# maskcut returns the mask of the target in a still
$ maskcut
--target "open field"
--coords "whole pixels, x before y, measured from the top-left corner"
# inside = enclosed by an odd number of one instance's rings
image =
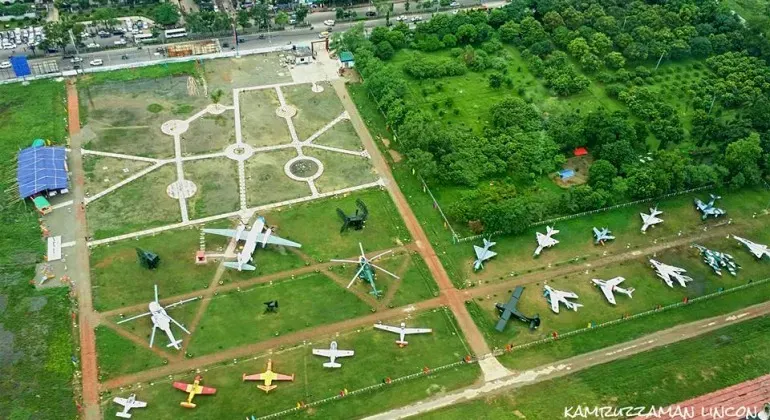
[[[396,307],[407,305],[423,300],[438,296],[439,289],[435,281],[432,277],[424,261],[416,254],[412,254],[411,259],[406,268],[406,272],[401,276],[400,285],[389,305]]]
[[[484,399],[461,404],[417,417],[423,419],[461,419],[472,418],[480,412],[490,419],[510,419],[512,410],[528,418],[558,418],[563,416],[564,408],[580,404],[585,407],[602,406],[627,407],[662,407],[698,396],[766,374],[770,356],[770,343],[766,338],[766,331],[770,326],[770,318],[763,317],[721,329],[700,337],[673,344],[669,346],[598,366],[567,376]],[[557,387],[560,392],[553,392]]]
[[[228,145],[235,143],[234,111],[230,110],[226,110],[223,114],[217,115],[205,114],[191,123],[188,130],[181,135],[182,154],[186,156],[191,155],[223,151]],[[195,112],[200,111],[196,108]]]
[[[284,171],[284,165],[291,159],[296,156],[296,151],[292,149],[257,153],[245,162],[246,174],[246,186],[248,206],[256,206],[278,202],[310,195],[310,188],[306,182],[296,181],[287,177]]]
[[[184,170],[185,178],[196,183],[197,191],[195,195],[187,200],[190,220],[236,211],[240,209],[238,194],[238,176],[237,163],[230,159],[222,157],[184,162]]]
[[[317,83],[323,87],[323,91],[318,93],[311,91],[311,84],[303,84],[280,87],[287,103],[296,107],[298,112],[292,119],[294,125],[298,136],[300,140],[305,140],[341,114],[345,110],[331,85],[327,83]]]
[[[145,347],[141,347],[120,335],[108,327],[100,326],[95,329],[99,371],[99,379],[103,381],[123,374],[136,372],[163,365],[165,360]],[[157,331],[156,338],[162,339],[163,331]],[[158,348],[159,346],[161,340],[155,344]]]
[[[83,160],[83,167],[85,174],[85,195],[93,195],[129,177],[151,165],[149,162],[92,155],[84,155]]]
[[[370,311],[370,307],[351,293],[340,287],[327,277],[319,274],[307,274],[291,279],[286,279],[232,292],[221,293],[212,299],[188,348],[188,352],[195,357],[297,331],[319,325],[328,324],[363,315]],[[277,313],[266,313],[263,303],[272,300],[279,300],[280,308]]]
[[[202,61],[205,75],[209,88],[209,93],[220,89],[224,92],[226,97],[231,98],[233,89],[279,83],[291,82],[292,80],[289,70],[279,65],[279,54],[262,54],[258,55]]]
[[[335,124],[328,130],[322,134],[313,141],[314,144],[329,146],[356,151],[363,150],[362,144],[352,124],[349,120],[345,119]]]
[[[0,214],[0,300],[0,378],[0,418],[14,419],[41,418],[75,418],[77,414],[73,392],[73,375],[75,368],[71,358],[76,352],[72,335],[72,325],[70,321],[71,305],[67,289],[38,291],[27,283],[34,275],[34,264],[42,260],[44,245],[37,222],[38,216],[31,205],[15,202],[16,193],[11,184],[15,173],[14,165],[6,164],[0,183],[3,191],[10,188],[10,193],[2,201],[3,209]],[[13,162],[19,149],[30,145],[35,138],[43,138],[60,145],[66,144],[66,110],[64,106],[65,91],[62,83],[51,81],[40,81],[24,85],[20,84],[0,86],[0,155],[3,162]],[[44,391],[45,398],[39,398]]]
[[[324,193],[377,181],[378,177],[371,164],[369,159],[358,156],[354,156],[323,150],[307,148],[304,151],[305,155],[317,158],[324,164],[324,172],[315,182],[319,192]]]
[[[94,309],[101,311],[118,308],[134,304],[149,302],[154,298],[153,285],[158,284],[161,297],[167,297],[204,288],[209,284],[216,269],[216,264],[194,265],[194,254],[199,248],[200,232],[196,229],[179,229],[141,238],[136,241],[123,241],[107,246],[95,247],[91,252],[91,279],[93,287]],[[139,265],[135,248],[149,250],[159,255],[161,259],[159,267],[154,270],[147,270]],[[224,244],[227,238],[207,237],[207,250],[214,250],[217,243]]]
[[[420,371],[426,366],[435,367],[454,362],[462,358],[465,352],[461,337],[456,336],[456,329],[451,314],[443,308],[411,316],[410,324],[433,328],[433,334],[412,336],[408,347],[400,348],[393,343],[394,335],[368,327],[355,331],[342,331],[338,335],[284,350],[273,351],[272,355],[262,354],[248,360],[239,360],[237,364],[211,366],[203,372],[204,384],[218,388],[218,396],[196,398],[197,408],[188,414],[195,418],[232,417],[251,415],[263,415],[294,407],[298,401],[310,401],[335,395],[344,389],[352,390],[380,383],[387,377],[395,378]],[[479,372],[477,365],[461,365],[455,368],[401,384],[395,384],[381,391],[348,398],[312,409],[301,416],[323,413],[323,418],[337,418],[369,414],[404,403],[471,384]],[[171,387],[167,380],[161,380],[142,390],[140,396],[149,403],[148,411],[157,419],[175,418],[183,409],[177,405],[185,395]],[[296,375],[294,382],[280,382],[277,389],[266,395],[253,384],[241,382],[241,373],[254,373],[264,370],[267,357],[272,358],[274,371]],[[341,369],[326,369],[321,366],[323,359],[311,355],[310,347],[327,347],[331,339],[337,340],[341,349],[355,349],[356,356],[340,359]],[[174,380],[191,381],[190,373],[175,375]],[[110,403],[106,416],[111,416],[115,409]],[[391,324],[400,320],[389,320]]]
[[[179,201],[168,196],[166,190],[167,186],[176,180],[176,170],[173,165],[165,165],[130,183],[88,204],[87,209],[89,234],[93,237],[99,239],[158,226],[174,223],[181,221]]]
[[[79,88],[79,96],[82,106],[87,109],[87,124],[83,128],[86,133],[93,132],[93,137],[83,148],[103,151],[160,158],[173,157],[173,138],[160,132],[161,123],[174,119],[186,119],[210,103],[195,78],[183,76],[154,79],[147,79],[91,85],[87,84]]]
[[[268,88],[243,92],[239,94],[243,142],[256,147],[278,145],[291,143],[292,140],[285,119],[277,116],[276,110],[281,106],[275,89]]]

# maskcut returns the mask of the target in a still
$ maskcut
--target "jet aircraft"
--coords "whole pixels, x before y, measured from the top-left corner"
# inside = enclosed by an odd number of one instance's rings
[[[640,213],[643,223],[641,231],[645,233],[648,228],[663,222],[663,219],[656,217],[664,212],[658,210],[656,206],[655,208],[650,208],[650,214]]]
[[[546,228],[546,235],[536,231],[536,237],[538,244],[533,256],[539,256],[544,248],[552,247],[560,242],[552,237],[560,231],[548,226]]]
[[[757,259],[762,259],[764,255],[770,257],[770,248],[766,245],[755,243],[749,240],[733,235],[733,238],[745,245],[748,249]]]
[[[257,385],[257,387],[267,393],[271,390],[276,388],[278,385],[272,385],[272,381],[294,381],[294,374],[290,375],[279,374],[272,371],[272,360],[268,359],[266,372],[249,375],[243,374],[242,379],[244,381],[263,381],[265,385]]]
[[[683,274],[687,271],[681,268],[662,263],[653,259],[648,260],[652,265],[652,266],[656,271],[657,276],[663,280],[668,286],[673,288],[675,280],[681,287],[687,287],[687,282],[694,280],[690,277]]]
[[[544,285],[544,295],[550,304],[553,312],[559,314],[559,303],[563,303],[567,309],[575,311],[584,305],[567,300],[569,299],[577,299],[578,295],[572,292],[561,291],[554,289],[547,285]]]
[[[696,208],[702,213],[702,220],[707,219],[710,215],[716,218],[725,214],[726,214],[726,211],[720,208],[716,208],[714,204],[716,200],[721,199],[721,197],[710,194],[711,200],[707,203],[702,202],[700,199],[696,198],[695,203]]]
[[[488,260],[497,255],[497,253],[489,249],[497,243],[495,242],[491,242],[487,239],[483,239],[483,247],[480,247],[474,244],[474,251],[476,255],[476,259],[474,262],[474,271],[478,271],[478,270],[483,268],[483,262]]]
[[[616,304],[614,293],[615,292],[621,293],[627,295],[630,299],[635,289],[631,288],[622,288],[618,286],[621,283],[626,279],[622,277],[616,277],[606,281],[599,279],[592,279],[592,283],[601,289],[601,290],[608,302],[614,305]]]
[[[611,231],[607,228],[598,229],[595,227],[593,227],[593,232],[595,240],[595,245],[602,244],[603,246],[605,242],[610,240],[614,240],[615,236],[611,235]]]

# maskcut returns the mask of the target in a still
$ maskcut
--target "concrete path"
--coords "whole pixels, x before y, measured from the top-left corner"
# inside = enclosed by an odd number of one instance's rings
[[[645,336],[629,342],[623,343],[522,372],[512,374],[497,380],[487,382],[480,386],[469,387],[435,398],[425,400],[397,409],[365,418],[370,420],[402,419],[455,404],[459,404],[479,397],[510,390],[564,376],[575,372],[688,339],[740,322],[770,314],[770,301],[753,306],[728,314],[680,325]]]

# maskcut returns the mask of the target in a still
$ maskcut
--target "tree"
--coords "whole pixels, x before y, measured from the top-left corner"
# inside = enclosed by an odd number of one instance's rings
[[[270,16],[268,7],[264,4],[258,3],[253,6],[251,10],[251,14],[254,20],[258,27],[263,28],[269,27],[270,23]],[[287,20],[288,22],[288,15]]]
[[[622,54],[618,52],[613,51],[606,55],[604,61],[606,66],[611,69],[622,69],[625,65],[626,61]]]
[[[405,11],[408,12],[410,9],[410,1],[408,0],[406,0],[404,4]]]
[[[498,73],[493,73],[489,75],[489,86],[492,88],[496,89],[501,87],[503,79],[502,75]]]
[[[375,54],[379,59],[387,60],[391,58],[395,52],[391,44],[388,41],[384,40],[376,44]]]
[[[214,104],[218,104],[220,101],[224,93],[221,89],[217,89],[211,93],[211,99]]]
[[[762,157],[762,148],[760,145],[760,136],[755,132],[750,134],[747,138],[733,142],[728,145],[724,156],[726,165],[733,176],[743,176],[746,185],[753,185],[759,183],[761,179],[761,172],[759,164]]]
[[[578,37],[571,41],[568,46],[568,50],[572,56],[579,60],[590,52],[590,49],[585,39],[581,37]]]
[[[289,17],[287,13],[281,11],[277,13],[274,19],[275,23],[282,26],[287,24],[289,20]]]
[[[502,25],[498,30],[498,34],[501,41],[509,43],[515,43],[518,39],[520,32],[520,25],[512,21],[509,21]]]
[[[44,27],[45,41],[47,41],[48,45],[64,50],[69,41],[68,26],[62,22],[47,22]]]
[[[608,191],[612,190],[613,181],[617,174],[617,168],[608,161],[601,159],[596,161],[590,166],[589,171],[588,184],[595,189],[602,189]]]
[[[171,3],[162,3],[155,7],[153,15],[155,22],[165,26],[175,25],[179,20],[180,16],[177,6]]]
[[[345,10],[342,8],[339,7],[335,9],[335,17],[337,20],[341,20],[343,19],[345,14]]]
[[[603,57],[612,50],[613,44],[612,40],[608,36],[600,32],[596,32],[591,38],[591,46],[593,50],[599,57]]]
[[[469,24],[462,24],[457,30],[456,35],[457,39],[460,44],[470,44],[476,41],[478,35],[478,31],[475,25]]]
[[[538,111],[534,106],[526,103],[523,99],[516,97],[507,97],[507,98],[491,107],[490,111],[494,127],[501,129],[516,127],[525,132],[536,131],[542,129],[542,120]]]
[[[251,19],[247,11],[243,10],[239,10],[237,14],[237,21],[239,26],[243,28],[248,28],[252,26],[251,21]]]
[[[300,3],[294,11],[294,12],[296,16],[296,20],[301,23],[304,22],[310,10],[308,6],[304,4]]]

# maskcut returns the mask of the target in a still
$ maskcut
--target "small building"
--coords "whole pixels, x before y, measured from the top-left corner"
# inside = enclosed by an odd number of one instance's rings
[[[313,55],[311,49],[308,47],[304,47],[300,46],[295,49],[294,52],[295,61],[295,65],[303,64],[307,64],[311,63],[313,59]]]
[[[339,56],[339,60],[343,68],[353,68],[354,66],[354,57],[352,53],[348,51],[342,51]]]
[[[575,148],[573,153],[575,157],[584,156],[588,154],[588,152],[587,148],[583,147],[577,147],[579,148]]]
[[[66,159],[66,150],[62,147],[41,147],[31,147],[21,150],[18,155],[17,180],[20,198],[24,199],[40,195],[51,196],[68,192],[68,173]]]

